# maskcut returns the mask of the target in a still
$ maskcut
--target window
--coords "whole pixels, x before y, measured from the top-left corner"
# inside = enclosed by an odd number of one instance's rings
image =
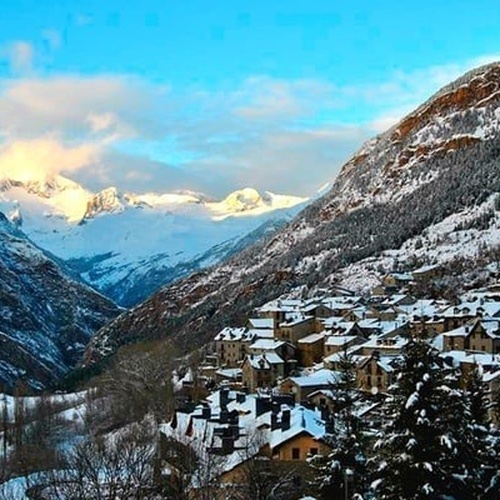
[[[310,455],[313,456],[317,455],[318,453],[318,448],[311,448],[310,451]]]
[[[292,459],[296,460],[300,459],[300,449],[298,448],[292,448]]]

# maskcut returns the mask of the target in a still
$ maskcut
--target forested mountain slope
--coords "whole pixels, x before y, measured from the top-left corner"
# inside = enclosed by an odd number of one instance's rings
[[[335,282],[343,269],[366,258],[382,255],[384,251],[401,249],[405,244],[425,235],[432,227],[460,213],[468,213],[482,206],[493,212],[493,222],[484,228],[495,236],[488,240],[494,246],[497,242],[495,207],[499,206],[496,193],[500,192],[500,63],[495,63],[474,70],[443,89],[391,129],[365,144],[343,167],[330,192],[310,205],[279,233],[237,255],[228,262],[199,273],[161,290],[141,305],[122,315],[99,331],[87,349],[85,362],[89,363],[115,351],[120,345],[148,338],[173,336],[180,346],[187,348],[203,344],[225,325],[241,323],[249,311],[263,302],[299,286],[316,287]]]
[[[0,384],[11,390],[20,382],[36,390],[52,385],[67,373],[80,359],[84,348],[93,333],[119,313],[119,308],[110,301],[90,288],[71,279],[52,258],[37,247],[8,221],[0,211]]]

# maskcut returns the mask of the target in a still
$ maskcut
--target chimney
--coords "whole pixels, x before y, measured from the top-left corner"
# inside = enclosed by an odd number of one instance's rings
[[[234,450],[234,437],[231,435],[225,435],[221,437],[222,441],[222,450],[223,454],[229,454],[233,452]]]
[[[221,409],[226,409],[229,401],[229,389],[227,388],[221,388],[219,392],[219,404]]]
[[[290,409],[286,409],[282,411],[281,425],[282,431],[285,431],[290,429],[291,415]]]
[[[232,423],[229,428],[231,429],[231,433],[235,441],[236,440],[240,437],[240,428],[238,423]]]
[[[245,402],[246,398],[246,397],[245,393],[239,392],[236,395],[236,399],[237,403],[241,404]]]
[[[238,423],[239,421],[239,412],[235,409],[234,409],[230,412],[229,413],[229,422],[232,423]]]
[[[278,417],[278,412],[277,405],[273,403],[272,409],[271,412],[271,429],[272,431],[277,429],[279,428]]]
[[[255,400],[255,411],[256,417],[258,417],[263,414],[270,410],[270,404],[269,400],[261,397],[257,397]]]
[[[207,420],[211,418],[211,409],[209,405],[204,405],[202,409],[202,418]]]
[[[229,414],[227,410],[228,409],[222,409],[222,407],[220,411],[219,422],[222,423],[227,423],[229,420]]]

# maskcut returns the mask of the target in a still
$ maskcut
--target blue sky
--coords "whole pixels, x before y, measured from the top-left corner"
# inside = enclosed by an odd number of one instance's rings
[[[25,168],[42,175],[61,172],[97,190],[112,183],[125,189],[170,191],[176,189],[195,189],[218,195],[248,185],[277,192],[308,194],[333,179],[340,166],[366,139],[385,129],[450,80],[476,65],[500,58],[500,10],[495,2],[486,0],[441,2],[424,0],[410,4],[388,0],[340,2],[329,1],[147,0],[97,1],[11,0],[0,5],[0,172]]]

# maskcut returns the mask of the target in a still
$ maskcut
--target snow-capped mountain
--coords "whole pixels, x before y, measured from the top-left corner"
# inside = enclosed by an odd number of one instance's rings
[[[0,182],[0,209],[37,244],[63,260],[88,283],[122,305],[128,306],[144,299],[161,286],[192,271],[220,261],[241,247],[242,238],[251,233],[256,237],[265,234],[264,229],[257,231],[264,223],[268,233],[272,227],[280,227],[302,208],[308,199],[269,193],[261,194],[249,187],[230,194],[221,201],[215,201],[202,194],[190,192],[170,193],[123,193],[113,186],[95,194],[61,175],[41,181],[33,181],[6,179]]]
[[[360,286],[367,286],[370,273],[384,273],[397,260],[401,265],[418,260],[420,264],[437,262],[461,269],[485,266],[498,260],[500,245],[500,62],[476,69],[447,86],[389,130],[368,142],[345,164],[328,193],[309,205],[289,224],[271,238],[243,251],[230,260],[159,291],[143,304],[122,315],[97,333],[87,351],[87,363],[113,352],[119,345],[139,339],[161,337],[170,331],[180,346],[200,345],[211,339],[223,325],[238,325],[251,309],[284,293],[303,293],[310,289],[337,284],[356,285],[353,276],[362,276]]]
[[[119,310],[113,303],[87,286],[73,280],[53,258],[37,247],[0,212],[0,384],[12,390],[19,382],[37,389],[48,387],[57,381],[79,362],[84,349],[92,334],[105,323],[118,314]]]

